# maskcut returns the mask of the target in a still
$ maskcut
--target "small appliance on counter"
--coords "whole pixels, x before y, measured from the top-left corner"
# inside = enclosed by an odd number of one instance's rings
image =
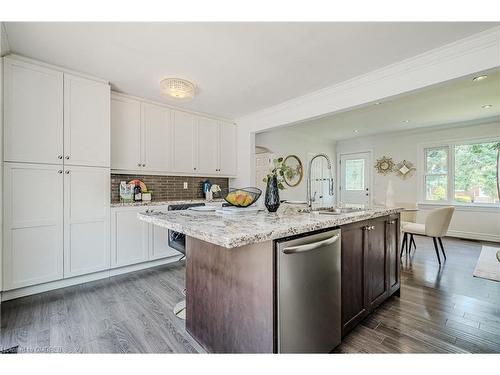
[[[145,201],[151,201],[152,196],[151,192],[147,190],[147,186],[141,180],[135,179],[127,183],[121,180],[119,188],[120,198],[120,202],[125,203]]]

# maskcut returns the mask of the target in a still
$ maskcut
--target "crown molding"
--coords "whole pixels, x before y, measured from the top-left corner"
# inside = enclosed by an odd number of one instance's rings
[[[428,86],[487,70],[500,66],[500,25],[482,32],[387,66],[322,89],[236,119],[237,124],[246,126],[255,131],[263,130],[282,125],[295,123],[324,116],[336,112],[419,89]]]
[[[385,138],[388,136],[400,136],[402,135],[407,136],[414,135],[450,129],[455,129],[466,128],[474,126],[493,124],[497,124],[500,130],[500,116],[493,116],[484,118],[465,121],[420,127],[412,129],[403,129],[385,132],[342,139],[337,141],[337,145],[341,146],[359,142],[363,140]]]

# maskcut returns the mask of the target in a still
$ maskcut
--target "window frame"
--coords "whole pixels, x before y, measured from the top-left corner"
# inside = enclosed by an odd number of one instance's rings
[[[500,211],[500,203],[463,203],[454,201],[455,187],[455,146],[462,145],[484,143],[492,143],[500,141],[500,137],[491,137],[487,138],[483,137],[478,138],[471,137],[467,138],[456,139],[452,141],[426,143],[419,145],[419,154],[417,166],[419,170],[418,176],[419,180],[418,184],[419,188],[419,205],[426,206],[453,206],[465,209],[481,209]],[[447,199],[439,201],[435,200],[427,200],[426,191],[426,176],[428,175],[426,171],[426,150],[433,149],[439,149],[442,148],[447,148],[448,163],[447,164]]]
[[[424,152],[423,165],[423,183],[424,201],[429,202],[439,203],[448,202],[450,199],[450,190],[449,192],[450,185],[450,147],[446,145],[445,146],[429,147],[425,147],[423,151]],[[446,176],[447,183],[446,190],[446,200],[427,200],[427,176]],[[443,149],[446,151],[446,167],[447,173],[435,173],[431,174],[427,172],[427,150],[440,150]]]

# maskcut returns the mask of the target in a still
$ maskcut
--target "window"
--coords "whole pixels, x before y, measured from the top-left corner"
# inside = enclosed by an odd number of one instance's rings
[[[351,191],[361,191],[365,189],[364,174],[364,159],[350,159],[345,161],[345,174],[346,176],[345,181],[345,185],[346,185],[345,189]]]
[[[487,143],[479,143],[455,145],[454,150],[455,169],[454,170],[454,201],[461,203],[499,203],[497,180],[497,173],[498,142],[491,142]]]
[[[432,201],[446,201],[448,193],[448,147],[442,147],[438,148],[425,149],[425,199]]]
[[[472,205],[491,204],[499,204],[498,160],[500,149],[500,141],[489,142],[462,142],[424,149],[424,192],[426,201],[445,202],[456,204],[468,204]]]

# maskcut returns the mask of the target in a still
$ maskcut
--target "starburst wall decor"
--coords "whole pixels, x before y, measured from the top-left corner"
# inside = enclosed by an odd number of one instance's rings
[[[395,174],[403,180],[413,175],[416,169],[412,163],[408,161],[404,160],[400,162],[394,167]]]
[[[374,167],[375,167],[378,173],[383,175],[387,175],[388,173],[392,172],[395,164],[394,163],[392,158],[391,157],[383,156],[382,158],[378,159]]]

